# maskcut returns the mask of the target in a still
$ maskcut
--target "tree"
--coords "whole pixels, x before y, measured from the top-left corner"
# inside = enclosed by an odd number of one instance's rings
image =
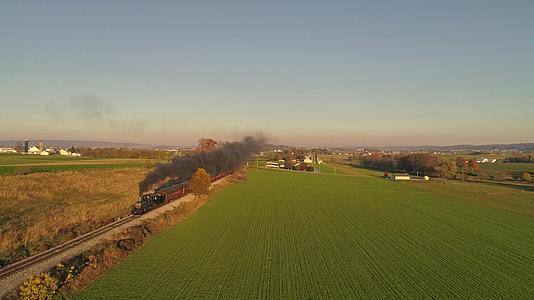
[[[443,178],[453,178],[456,174],[457,170],[455,162],[449,160],[443,159],[445,160],[442,160],[437,168],[439,176]]]
[[[461,156],[457,156],[459,157],[456,157],[455,161],[457,166],[457,168],[461,169],[467,166],[467,163],[465,158]]]
[[[23,146],[21,142],[17,142],[14,148],[16,151],[20,153],[21,152],[24,150]]]
[[[293,169],[294,163],[290,158],[286,158],[284,161],[284,168],[287,169]]]
[[[213,140],[215,139],[207,138],[202,138],[198,140],[198,145],[196,149],[198,151],[202,152],[209,151],[213,149],[217,146],[217,141]]]
[[[202,168],[198,168],[192,176],[189,182],[189,187],[194,195],[197,196],[204,195],[208,194],[211,183],[210,177],[206,170]]]
[[[408,172],[418,172],[422,174],[429,175],[434,175],[437,171],[440,161],[439,157],[431,154],[425,153],[414,153],[399,157],[398,164],[400,168]]]
[[[530,173],[526,172],[525,171],[522,175],[522,179],[527,182],[531,182],[532,181],[532,177]]]
[[[472,173],[478,172],[480,169],[480,167],[477,161],[473,159],[474,160],[469,161],[469,168],[470,168]]]

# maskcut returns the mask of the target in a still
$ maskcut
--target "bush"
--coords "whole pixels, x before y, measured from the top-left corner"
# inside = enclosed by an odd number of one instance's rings
[[[189,182],[189,187],[194,195],[196,196],[208,194],[211,183],[210,177],[208,173],[203,169],[199,168],[192,176]]]
[[[58,281],[49,274],[51,273],[45,272],[36,275],[25,281],[23,285],[19,289],[19,295],[21,299],[40,299],[52,299],[58,288]]]
[[[525,171],[522,175],[522,179],[527,182],[531,182],[532,181],[532,177],[530,173],[526,172]]]

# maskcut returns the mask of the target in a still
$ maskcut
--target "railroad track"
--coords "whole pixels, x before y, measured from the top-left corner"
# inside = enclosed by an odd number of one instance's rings
[[[108,224],[83,235],[77,237],[62,244],[30,257],[0,268],[0,299],[3,299],[7,292],[15,288],[22,283],[20,275],[26,273],[23,277],[27,277],[36,271],[31,269],[36,265],[48,264],[50,260],[56,260],[58,256],[64,252],[68,252],[72,248],[96,238],[116,228],[135,220],[140,217],[146,216],[151,212],[141,215],[130,215],[121,219]],[[214,184],[215,184],[227,175],[215,178]],[[172,200],[171,203],[176,201],[184,197],[189,193],[180,197]],[[152,212],[168,205],[166,204],[150,211]],[[148,218],[153,218],[153,216]]]
[[[0,279],[8,277],[36,264],[44,261],[56,255],[105,233],[113,229],[129,222],[139,217],[138,215],[130,215],[126,217],[108,224],[93,231],[77,237],[62,244],[35,255],[6,266],[0,269]]]

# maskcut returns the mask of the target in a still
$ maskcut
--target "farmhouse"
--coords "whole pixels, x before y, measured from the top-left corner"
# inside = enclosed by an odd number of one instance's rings
[[[41,152],[39,148],[35,146],[32,146],[30,149],[29,147],[28,154],[32,154],[37,155],[41,153],[39,152]]]
[[[62,149],[59,150],[59,154],[62,156],[71,156],[71,152],[66,150],[62,148]]]
[[[45,150],[39,153],[41,156],[47,156],[51,154],[47,151]]]
[[[0,148],[0,153],[17,153],[17,151],[15,149],[11,148]]]
[[[62,156],[74,156],[79,157],[82,155],[79,153],[71,152],[62,148],[62,149],[59,150],[59,154]]]

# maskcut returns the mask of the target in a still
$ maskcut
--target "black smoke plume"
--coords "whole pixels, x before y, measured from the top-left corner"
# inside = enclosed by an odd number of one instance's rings
[[[253,137],[247,136],[238,142],[228,142],[208,152],[204,152],[173,158],[170,163],[157,164],[153,170],[139,183],[139,191],[140,195],[148,191],[152,185],[168,180],[165,185],[169,185],[174,182],[178,182],[189,179],[198,168],[203,168],[209,173],[213,175],[220,173],[234,170],[244,164],[247,158],[260,150],[265,141],[262,136]]]

